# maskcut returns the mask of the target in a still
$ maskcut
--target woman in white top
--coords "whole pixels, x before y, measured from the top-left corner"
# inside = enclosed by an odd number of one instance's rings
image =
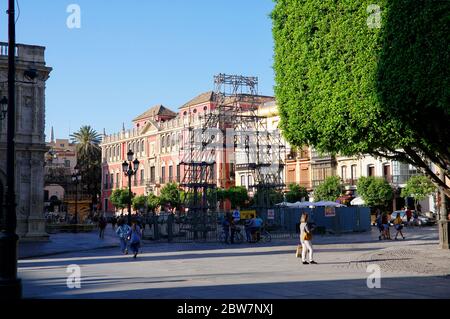
[[[300,231],[300,239],[302,246],[302,260],[303,264],[318,264],[314,261],[313,257],[312,234],[312,229],[311,231],[309,224],[308,226],[308,221],[309,215],[307,214],[303,214],[301,218]],[[306,256],[309,251],[309,261],[310,262],[306,261]]]

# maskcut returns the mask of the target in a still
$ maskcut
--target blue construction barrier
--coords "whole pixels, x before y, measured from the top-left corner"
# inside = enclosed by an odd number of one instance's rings
[[[334,210],[328,210],[324,207],[308,208],[279,208],[275,209],[275,214],[273,219],[267,219],[267,212],[262,212],[261,217],[268,222],[269,225],[278,226],[281,230],[289,232],[298,232],[298,227],[301,216],[304,212],[310,214],[310,222],[314,222],[316,226],[325,229],[327,232],[334,233],[365,232],[371,230],[370,208],[366,207],[354,206],[356,207],[348,207],[336,208]]]

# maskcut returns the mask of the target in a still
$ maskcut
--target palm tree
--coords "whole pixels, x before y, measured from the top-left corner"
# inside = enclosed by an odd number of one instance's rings
[[[77,156],[77,162],[82,178],[81,182],[86,188],[92,199],[92,205],[97,204],[97,196],[100,195],[101,189],[101,160],[100,135],[90,126],[82,126],[79,131],[70,135],[72,142],[76,144]]]
[[[99,145],[100,143],[100,135],[90,126],[82,126],[79,131],[72,134],[71,135],[72,142],[77,145],[77,154],[80,159],[85,159],[96,158],[100,154],[101,156],[101,149]]]

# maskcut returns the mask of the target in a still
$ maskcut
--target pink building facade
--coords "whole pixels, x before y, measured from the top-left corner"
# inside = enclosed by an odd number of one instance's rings
[[[196,97],[181,107],[178,114],[161,105],[155,106],[133,120],[133,129],[115,134],[104,136],[101,144],[102,152],[102,211],[113,214],[116,210],[109,199],[113,190],[128,187],[128,179],[122,171],[122,164],[126,159],[126,155],[129,150],[133,151],[140,164],[139,170],[136,175],[132,177],[132,192],[138,196],[152,193],[159,195],[162,187],[170,182],[179,183],[183,180],[184,174],[182,162],[184,156],[183,143],[188,127],[202,127],[204,123],[204,114],[214,109],[213,92],[207,92]],[[221,187],[231,187],[233,182],[224,185],[223,180],[229,180],[232,167],[225,167],[229,164],[223,164],[216,167],[217,185]]]

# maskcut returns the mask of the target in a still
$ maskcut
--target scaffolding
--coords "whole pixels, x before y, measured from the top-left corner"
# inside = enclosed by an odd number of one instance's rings
[[[214,78],[214,91],[212,95],[212,107],[202,115],[195,116],[190,113],[184,131],[180,157],[184,173],[183,179],[180,185],[185,191],[184,203],[189,213],[204,215],[217,209],[216,189],[221,188],[228,188],[235,185],[236,170],[244,171],[247,176],[253,176],[248,184],[249,190],[259,194],[255,207],[261,209],[270,208],[270,191],[281,191],[285,186],[283,181],[285,146],[277,128],[269,132],[268,128],[267,117],[258,115],[260,106],[273,98],[258,95],[258,78],[235,75],[218,74]]]

